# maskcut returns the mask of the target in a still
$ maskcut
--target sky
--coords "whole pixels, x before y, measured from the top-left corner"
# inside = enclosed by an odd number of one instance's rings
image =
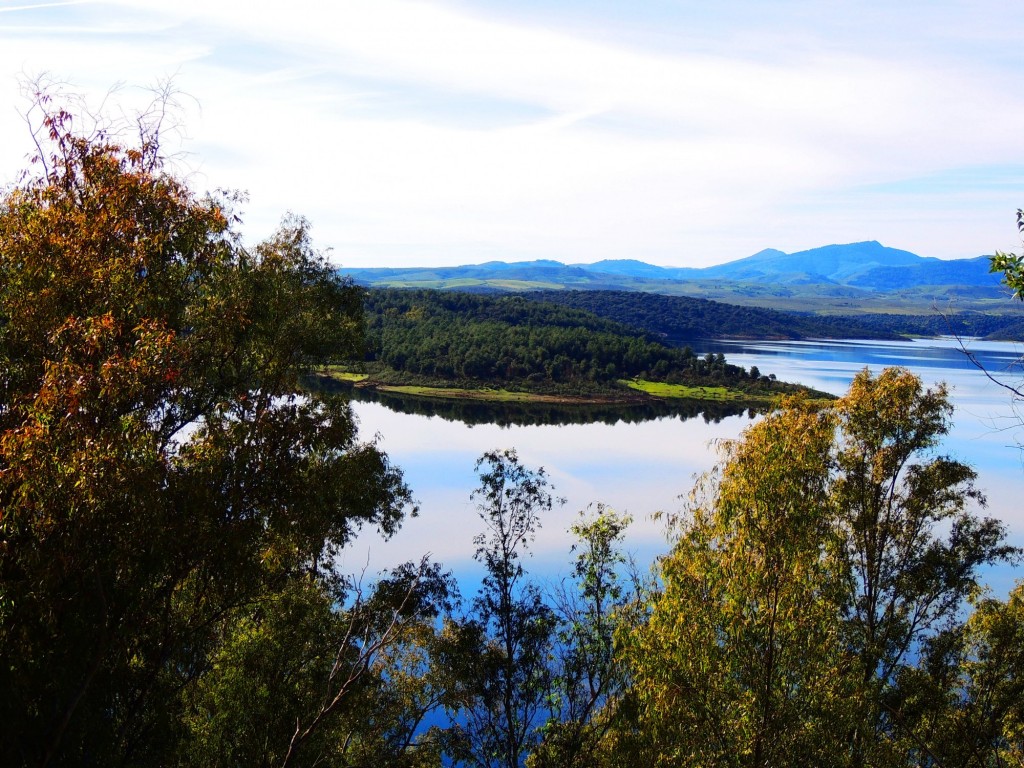
[[[32,150],[23,83],[46,74],[111,119],[147,105],[155,88],[170,80],[177,94],[176,131],[164,134],[163,146],[196,191],[227,188],[246,191],[242,231],[247,243],[269,237],[287,211],[310,220],[314,241],[336,263],[351,267],[441,265],[546,259],[577,263],[630,258],[666,266],[705,266],[742,258],[769,247],[791,252],[828,244],[874,240],[924,256],[965,258],[1021,248],[1014,212],[1024,205],[1024,45],[1024,15],[1006,0],[443,0],[293,0],[282,2],[220,0],[39,2],[0,0],[0,184],[14,183]]]

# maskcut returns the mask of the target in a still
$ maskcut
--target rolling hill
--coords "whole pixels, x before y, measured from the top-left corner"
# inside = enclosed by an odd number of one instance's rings
[[[732,283],[749,293],[752,286],[763,291],[766,285],[805,290],[812,288],[821,295],[858,297],[862,294],[914,291],[931,296],[924,289],[960,289],[973,297],[1005,297],[998,275],[990,274],[988,257],[952,260],[924,257],[872,241],[838,245],[828,245],[791,254],[768,248],[748,257],[706,268],[663,267],[629,259],[599,261],[591,264],[564,264],[558,261],[490,262],[456,267],[341,269],[362,285],[380,287],[458,288],[464,290],[526,290],[534,288],[560,288],[649,291],[659,293],[690,293],[684,287],[688,282],[721,286]]]

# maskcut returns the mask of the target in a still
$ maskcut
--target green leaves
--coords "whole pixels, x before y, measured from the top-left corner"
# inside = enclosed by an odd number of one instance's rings
[[[482,586],[473,600],[469,627],[461,632],[463,639],[474,638],[476,643],[464,648],[477,659],[460,661],[457,665],[476,674],[464,681],[465,698],[459,714],[465,719],[460,750],[473,765],[517,768],[539,737],[538,730],[551,682],[549,658],[557,620],[535,584],[526,580],[521,558],[529,549],[540,522],[540,516],[556,503],[544,470],[525,468],[514,450],[486,452],[477,462],[480,484],[473,493],[485,531],[474,538],[477,549],[475,557],[485,568]]]
[[[1024,300],[1024,255],[1005,253],[997,251],[990,259],[990,272],[1002,272],[1004,276],[1002,282],[1012,290],[1014,298]],[[1017,214],[1017,228],[1024,235],[1024,210],[1018,209]]]
[[[255,625],[250,606],[283,593],[296,579],[328,600],[333,554],[365,523],[393,533],[411,499],[399,473],[374,445],[360,444],[346,403],[297,391],[300,377],[318,365],[362,356],[361,294],[313,249],[307,222],[291,216],[273,238],[249,252],[231,228],[231,196],[199,197],[185,182],[162,170],[154,135],[133,149],[73,135],[66,112],[45,112],[50,138],[41,176],[29,178],[0,198],[0,511],[0,687],[0,763],[129,763],[166,762],[184,738],[177,722],[185,696],[209,673],[222,643]]]
[[[840,585],[830,533],[830,511],[825,490],[833,428],[831,415],[801,401],[794,401],[746,431],[742,440],[724,446],[725,462],[719,474],[707,477],[680,529],[673,551],[660,563],[664,589],[653,596],[651,619],[625,637],[640,717],[632,749],[647,759],[671,759],[679,764],[767,765],[826,756],[829,749],[823,704],[843,697],[842,677],[834,673],[843,663],[838,641]]]
[[[974,486],[975,472],[961,462],[930,453],[948,428],[951,409],[944,388],[926,389],[907,370],[887,369],[874,377],[866,370],[856,377],[847,395],[828,409],[792,399],[723,448],[723,465],[699,485],[686,515],[677,522],[675,546],[660,564],[663,588],[651,596],[651,620],[624,635],[625,652],[634,681],[631,697],[637,720],[624,726],[619,747],[634,760],[664,760],[678,765],[901,764],[923,753],[930,760],[943,749],[935,724],[955,710],[960,701],[927,665],[943,670],[967,600],[977,594],[980,567],[1017,556],[999,522],[973,514],[984,499]],[[989,744],[1002,738],[990,729]]]

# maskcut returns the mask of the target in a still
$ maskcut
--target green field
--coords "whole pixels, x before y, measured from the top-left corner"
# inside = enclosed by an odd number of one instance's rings
[[[636,396],[623,392],[618,396],[614,391],[593,395],[565,395],[515,391],[492,387],[472,388],[468,387],[386,384],[373,382],[368,374],[349,371],[342,366],[331,366],[324,372],[330,378],[355,385],[361,385],[376,391],[418,397],[489,402],[583,404],[625,402],[636,402]],[[769,401],[771,397],[753,395],[719,386],[711,387],[689,386],[636,379],[628,380],[623,379],[617,382],[623,389],[661,399],[680,399],[722,402],[748,402]]]
[[[365,373],[359,373],[347,371],[335,366],[329,366],[325,372],[328,376],[336,380],[354,383],[363,381],[367,379],[369,375]]]
[[[658,398],[677,398],[701,400],[726,401],[749,401],[763,399],[769,399],[734,390],[730,390],[725,387],[717,387],[691,386],[650,381],[638,379],[619,380],[620,384]]]

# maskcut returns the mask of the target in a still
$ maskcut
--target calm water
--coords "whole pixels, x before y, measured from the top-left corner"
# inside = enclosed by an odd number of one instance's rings
[[[345,552],[344,569],[353,573],[366,568],[368,573],[428,553],[462,576],[471,578],[478,570],[472,560],[472,538],[481,526],[468,494],[478,484],[473,463],[486,450],[515,447],[526,466],[544,466],[565,505],[547,517],[536,541],[530,570],[552,580],[569,571],[571,538],[566,534],[578,511],[598,501],[634,516],[627,547],[644,564],[666,549],[663,527],[651,518],[654,512],[679,510],[696,477],[714,466],[716,441],[737,437],[751,422],[749,415],[704,417],[663,416],[644,421],[557,425],[503,426],[400,413],[378,403],[353,403],[365,437],[377,434],[383,448],[402,469],[421,506],[420,516],[407,520],[399,534],[387,543],[368,531]],[[800,342],[718,343],[705,351],[723,351],[731,362],[837,394],[843,394],[855,374],[866,366],[875,371],[889,365],[907,366],[929,383],[947,382],[955,405],[954,427],[941,450],[975,466],[989,501],[987,513],[1006,521],[1015,544],[1024,545],[1024,513],[1018,500],[1024,489],[1024,466],[1018,446],[1024,444],[1024,418],[1013,409],[1008,392],[992,383],[967,359],[954,340],[927,340],[911,342]],[[1021,354],[1016,344],[972,341],[968,347],[988,369],[1016,383],[1022,376],[1013,366]],[[988,576],[994,591],[1003,595],[1022,572],[1002,569]]]

